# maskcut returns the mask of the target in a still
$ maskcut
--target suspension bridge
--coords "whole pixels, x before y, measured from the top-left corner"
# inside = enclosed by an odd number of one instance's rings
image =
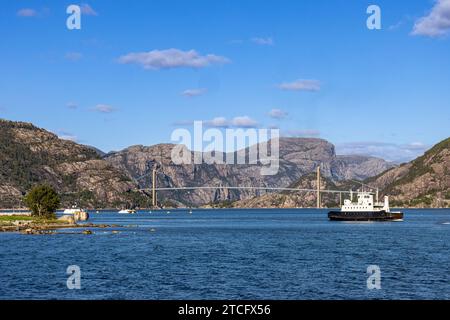
[[[351,190],[341,190],[321,189],[321,180],[320,165],[316,171],[317,176],[316,178],[316,189],[284,187],[250,186],[241,186],[237,187],[233,186],[207,186],[185,187],[157,187],[157,170],[153,168],[152,172],[144,175],[135,179],[136,182],[151,175],[153,176],[151,181],[152,187],[148,188],[138,189],[141,191],[148,191],[152,193],[152,203],[153,207],[157,207],[158,203],[157,196],[158,192],[167,191],[185,191],[208,190],[245,190],[268,191],[276,191],[281,192],[285,191],[292,192],[312,192],[316,193],[317,203],[317,208],[321,208],[321,195],[324,193],[339,194],[340,204],[342,204],[342,194],[348,194],[352,195],[353,191]],[[373,189],[374,188],[357,181],[353,181]],[[377,199],[378,197],[378,189],[377,191]]]

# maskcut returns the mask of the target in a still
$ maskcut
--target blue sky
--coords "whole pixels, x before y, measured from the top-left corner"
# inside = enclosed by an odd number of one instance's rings
[[[450,0],[380,1],[341,0],[269,1],[246,0],[236,1],[167,1],[93,1],[85,2],[35,1],[2,1],[0,13],[0,118],[28,121],[64,137],[108,151],[121,149],[134,144],[150,145],[169,141],[172,130],[182,127],[190,128],[189,121],[206,120],[210,126],[237,125],[280,128],[282,135],[321,137],[335,144],[339,153],[364,153],[399,161],[411,159],[433,144],[449,136],[450,108],[450,23]],[[81,30],[68,30],[66,9],[71,3],[83,7]],[[369,30],[366,26],[367,8],[371,3],[381,7],[382,30]]]

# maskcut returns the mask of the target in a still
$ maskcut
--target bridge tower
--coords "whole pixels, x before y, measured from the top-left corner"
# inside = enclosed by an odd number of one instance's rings
[[[156,169],[153,169],[152,178],[152,203],[154,209],[157,205],[157,201],[156,186]]]
[[[320,169],[320,164],[317,168],[317,208],[320,209],[321,207],[321,195],[320,193],[321,185],[320,174],[321,176]]]

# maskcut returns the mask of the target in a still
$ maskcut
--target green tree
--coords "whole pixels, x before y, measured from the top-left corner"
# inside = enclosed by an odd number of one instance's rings
[[[31,211],[33,216],[44,217],[46,218],[53,217],[55,212],[60,204],[60,197],[52,187],[45,185],[40,185],[33,188],[24,198],[24,202]]]

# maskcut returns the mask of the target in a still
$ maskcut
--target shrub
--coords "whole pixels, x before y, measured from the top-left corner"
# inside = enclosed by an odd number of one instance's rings
[[[54,217],[55,212],[60,204],[60,197],[52,187],[45,185],[41,185],[33,188],[25,197],[24,202],[32,212],[32,215],[35,216],[45,218],[50,218]]]

